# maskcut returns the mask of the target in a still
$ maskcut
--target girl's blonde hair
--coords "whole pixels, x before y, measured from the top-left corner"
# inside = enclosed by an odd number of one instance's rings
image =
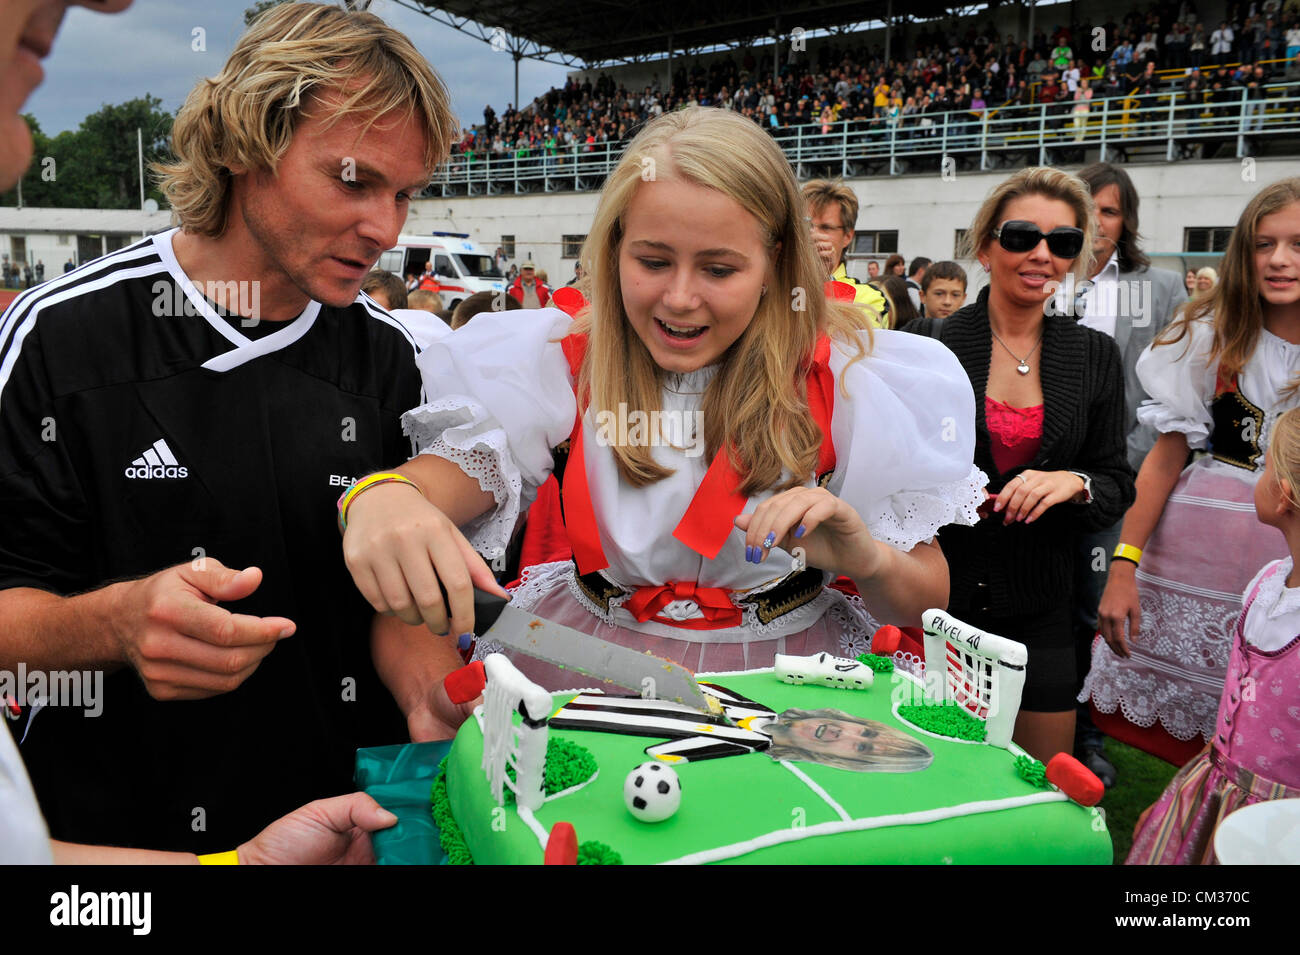
[[[1300,499],[1296,499],[1300,492],[1300,408],[1294,408],[1280,415],[1273,428],[1267,453],[1278,479],[1287,483],[1286,496],[1289,504],[1300,511]]]
[[[1300,177],[1285,179],[1264,188],[1248,203],[1230,237],[1221,264],[1220,280],[1204,295],[1198,295],[1182,308],[1178,316],[1155,339],[1153,347],[1175,344],[1188,336],[1191,323],[1206,316],[1213,319],[1214,335],[1208,363],[1217,366],[1221,376],[1227,380],[1239,374],[1253,353],[1264,325],[1264,317],[1255,262],[1257,232],[1260,220],[1300,201]],[[1300,375],[1296,375],[1284,391],[1283,395],[1293,395],[1300,387]]]
[[[198,82],[178,114],[171,131],[174,162],[151,165],[185,231],[214,238],[225,232],[232,166],[273,173],[291,143],[298,122],[316,95],[331,88],[342,93],[342,104],[330,112],[329,125],[349,116],[366,116],[367,128],[383,116],[409,114],[424,126],[426,137],[424,163],[430,176],[447,154],[458,132],[444,85],[407,37],[372,14],[318,4],[294,3],[268,9],[243,35],[219,75]]]
[[[1028,167],[1017,172],[992,190],[977,213],[966,235],[959,257],[976,258],[989,243],[996,242],[993,233],[1005,220],[1004,210],[1011,201],[1026,196],[1039,196],[1064,202],[1075,212],[1076,226],[1084,232],[1083,247],[1070,270],[1079,281],[1088,277],[1093,261],[1093,242],[1095,230],[1092,198],[1088,186],[1078,177],[1050,167]]]
[[[650,412],[660,408],[664,373],[631,327],[622,300],[619,261],[626,211],[644,181],[676,178],[726,194],[757,221],[772,258],[767,287],[749,326],[724,356],[702,402],[706,452],[710,458],[725,447],[742,479],[741,494],[800,486],[814,473],[823,436],[809,413],[806,378],[816,342],[823,332],[855,346],[857,360],[866,355],[871,343],[870,321],[864,310],[825,299],[823,268],[811,240],[803,201],[786,158],[770,137],[749,119],[719,108],[691,107],[656,117],[636,136],[606,183],[580,259],[590,278],[589,307],[579,314],[574,331],[588,331],[589,342],[579,376],[579,391],[598,412],[625,406]],[[613,447],[620,474],[633,486],[644,487],[673,473],[654,461],[649,444]]]
[[[1200,269],[1195,272],[1195,277],[1198,279],[1208,277],[1214,285],[1218,283],[1218,274],[1216,270],[1208,266]]]

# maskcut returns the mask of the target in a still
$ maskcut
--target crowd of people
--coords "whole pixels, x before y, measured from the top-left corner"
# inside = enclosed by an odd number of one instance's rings
[[[500,115],[488,104],[482,124],[463,130],[453,153],[471,161],[488,157],[548,158],[557,163],[570,154],[628,142],[644,123],[665,112],[696,105],[719,106],[748,117],[776,136],[800,129],[829,135],[849,121],[856,131],[882,133],[895,125],[902,136],[930,135],[949,112],[969,122],[991,107],[1037,103],[1060,104],[1061,115],[1083,124],[1093,98],[1137,94],[1139,109],[1153,104],[1157,93],[1177,91],[1183,103],[1201,103],[1211,110],[1239,100],[1244,87],[1252,100],[1263,97],[1263,87],[1300,68],[1300,8],[1271,0],[1259,5],[1231,4],[1223,20],[1207,9],[1203,23],[1193,2],[1153,4],[1147,12],[1130,11],[1121,22],[1081,22],[1037,31],[1031,39],[999,38],[990,24],[973,20],[923,24],[896,31],[888,60],[880,48],[827,41],[808,53],[788,52],[774,76],[771,57],[765,50],[747,49],[740,55],[676,66],[671,77],[631,90],[604,73],[549,90],[522,111],[510,104]]]
[[[563,309],[533,274],[512,294],[421,343],[407,323],[420,278],[370,273],[403,226],[392,206],[443,161],[457,132],[443,83],[406,38],[371,14],[307,3],[276,6],[252,24],[217,77],[202,82],[175,119],[174,160],[156,170],[181,224],[18,296],[0,323],[0,669],[106,671],[101,711],[92,718],[58,702],[19,710],[0,740],[0,859],[11,862],[354,862],[372,859],[369,835],[396,817],[351,787],[357,747],[448,738],[470,713],[442,684],[473,647],[476,587],[540,617],[707,672],[771,666],[775,654],[857,656],[882,623],[911,626],[932,606],[1027,645],[1029,658],[1015,738],[1037,760],[1074,751],[1113,785],[1099,729],[1080,717],[1111,717],[1185,765],[1139,829],[1130,862],[1212,861],[1217,823],[1237,806],[1300,794],[1295,698],[1300,645],[1300,178],[1260,187],[1233,229],[1218,282],[1186,303],[1184,276],[1151,267],[1140,245],[1138,194],[1123,169],[1099,162],[1073,174],[1034,166],[1007,176],[982,203],[966,236],[984,282],[966,306],[967,275],[956,263],[892,257],[874,282],[854,279],[844,261],[857,226],[858,200],[842,182],[799,183],[779,147],[740,111],[693,106],[660,114],[637,133],[606,182]],[[211,283],[259,283],[256,315],[197,299],[193,319],[157,314],[158,282],[180,294]],[[612,438],[594,422],[629,412],[695,423],[688,431]],[[320,156],[347,156],[392,188],[358,189]],[[285,131],[260,109],[309,86]],[[534,552],[505,591],[487,560]],[[517,660],[544,687],[564,689],[573,676]],[[14,181],[32,157],[10,141],[0,172]],[[540,532],[547,548],[514,547]]]

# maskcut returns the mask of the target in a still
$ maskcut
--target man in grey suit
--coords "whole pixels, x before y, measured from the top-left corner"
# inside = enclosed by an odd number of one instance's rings
[[[1126,171],[1109,163],[1093,163],[1076,174],[1088,185],[1095,204],[1097,224],[1091,289],[1082,294],[1080,322],[1113,337],[1121,354],[1125,385],[1125,429],[1129,461],[1136,472],[1157,438],[1155,430],[1136,421],[1136,409],[1148,396],[1136,375],[1137,359],[1187,299],[1181,274],[1151,267],[1139,244],[1138,216],[1139,196]],[[1088,672],[1092,638],[1096,632],[1098,606],[1114,549],[1118,544],[1122,520],[1110,528],[1081,536],[1076,566],[1076,609],[1079,685]],[[1117,774],[1103,752],[1104,735],[1091,723],[1086,705],[1080,705],[1074,754],[1100,777],[1107,788],[1113,786]]]

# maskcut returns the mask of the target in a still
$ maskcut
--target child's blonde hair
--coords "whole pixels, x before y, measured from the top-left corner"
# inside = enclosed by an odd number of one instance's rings
[[[1294,408],[1282,414],[1278,419],[1273,428],[1267,453],[1279,481],[1285,481],[1287,485],[1285,491],[1288,504],[1300,511],[1300,500],[1296,497],[1300,486],[1300,408]]]
[[[861,359],[871,343],[870,324],[863,310],[825,299],[823,270],[805,220],[805,204],[784,154],[757,124],[730,111],[694,106],[656,117],[636,136],[606,183],[580,259],[590,274],[590,305],[579,314],[574,330],[589,332],[589,343],[579,377],[579,395],[587,395],[597,413],[621,406],[652,412],[660,408],[664,374],[629,323],[622,299],[619,260],[624,215],[644,181],[678,178],[726,194],[757,221],[772,257],[772,276],[749,327],[725,355],[702,400],[706,452],[710,458],[723,448],[734,448],[733,464],[742,477],[741,494],[800,486],[814,473],[823,436],[809,414],[806,377],[817,339],[823,332],[852,345]],[[643,488],[673,473],[653,460],[649,443],[613,446],[619,472],[630,485]]]

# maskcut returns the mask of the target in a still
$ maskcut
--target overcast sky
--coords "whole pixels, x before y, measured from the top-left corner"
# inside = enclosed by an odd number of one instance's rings
[[[47,136],[75,127],[105,104],[116,104],[148,94],[161,98],[166,109],[174,113],[199,78],[217,74],[244,28],[243,11],[253,3],[242,0],[137,0],[126,12],[108,17],[77,6],[69,11],[50,57],[45,61],[46,79],[23,109],[35,115]],[[450,89],[452,104],[463,126],[482,121],[483,106],[490,102],[499,114],[514,97],[511,55],[492,51],[491,46],[388,0],[374,0],[371,10],[408,35],[434,66]],[[569,68],[527,59],[520,62],[520,98],[525,102],[552,86],[563,85]],[[206,51],[193,50],[195,28],[203,28]]]

